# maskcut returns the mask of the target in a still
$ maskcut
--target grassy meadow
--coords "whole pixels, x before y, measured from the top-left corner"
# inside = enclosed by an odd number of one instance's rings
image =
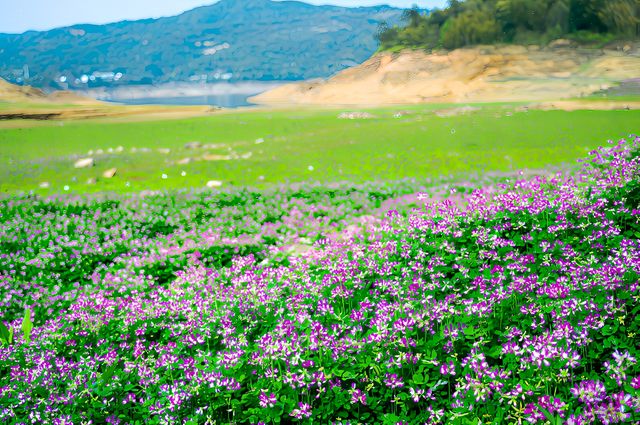
[[[640,111],[560,111],[522,110],[519,105],[485,104],[465,110],[455,105],[436,105],[367,109],[371,118],[339,119],[339,114],[360,109],[247,110],[215,113],[208,116],[185,119],[132,121],[125,118],[81,121],[21,122],[16,129],[16,121],[0,123],[0,192],[7,194],[34,191],[43,195],[62,192],[85,193],[108,191],[123,192],[166,189],[203,188],[209,180],[220,180],[224,186],[248,186],[263,187],[279,183],[305,181],[337,182],[341,181],[360,182],[414,178],[426,181],[479,175],[491,171],[509,171],[575,164],[576,159],[611,139],[622,138],[636,131],[640,118]],[[95,168],[74,169],[77,158],[95,158]],[[102,177],[103,171],[117,167],[117,175],[110,179]],[[199,142],[201,147],[192,149],[184,147],[191,142]],[[49,182],[49,189],[38,188],[41,182]]]

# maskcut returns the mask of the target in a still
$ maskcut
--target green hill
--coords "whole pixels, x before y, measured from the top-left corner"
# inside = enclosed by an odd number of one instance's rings
[[[399,22],[402,10],[386,6],[353,8],[311,5],[296,1],[275,2],[267,0],[222,0],[212,5],[197,8],[174,17],[120,22],[104,25],[79,25],[40,32],[31,31],[23,34],[0,34],[0,77],[12,82],[24,83],[43,88],[83,88],[100,85],[154,83],[174,81],[213,81],[217,79],[244,80],[294,80],[325,77],[366,60],[378,47],[374,36],[381,21]]]

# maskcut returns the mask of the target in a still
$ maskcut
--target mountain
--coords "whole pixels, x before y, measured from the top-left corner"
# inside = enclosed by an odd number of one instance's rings
[[[20,34],[0,34],[0,76],[11,82],[24,83],[47,89],[83,88],[107,85],[163,83],[172,81],[259,80],[296,80],[325,77],[366,60],[378,48],[374,35],[380,22],[398,23],[403,10],[386,6],[350,8],[331,6],[317,6],[295,1],[245,0],[222,0],[214,4],[197,8],[173,17],[120,22],[104,25],[78,25],[39,32],[31,31]]]

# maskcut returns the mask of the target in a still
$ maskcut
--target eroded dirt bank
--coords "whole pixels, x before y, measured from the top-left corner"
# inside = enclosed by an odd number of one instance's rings
[[[420,103],[526,101],[541,101],[584,96],[612,86],[622,81],[640,77],[640,47],[638,43],[615,46],[605,49],[582,48],[560,41],[545,47],[533,46],[484,46],[432,53],[420,51],[405,51],[398,53],[379,53],[360,65],[343,71],[327,80],[287,84],[252,98],[251,102],[273,105],[301,104],[320,105],[375,105]]]

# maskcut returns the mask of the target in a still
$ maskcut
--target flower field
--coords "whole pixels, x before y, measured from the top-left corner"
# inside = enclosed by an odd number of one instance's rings
[[[407,180],[383,184],[289,185],[263,190],[229,189],[218,192],[189,192],[80,197],[8,197],[0,202],[0,424],[347,424],[564,424],[640,423],[640,138],[631,137],[591,153],[579,171],[517,179],[507,183],[481,185],[444,199],[431,199],[415,181]],[[418,192],[415,202],[394,208],[395,199]]]

